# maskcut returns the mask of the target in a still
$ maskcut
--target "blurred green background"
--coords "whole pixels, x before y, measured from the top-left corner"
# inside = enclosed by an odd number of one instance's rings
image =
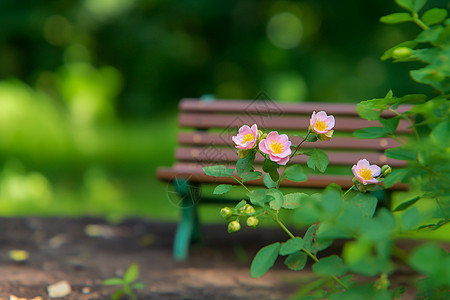
[[[73,216],[90,215],[106,217],[112,220],[133,216],[163,220],[175,220],[179,212],[167,199],[168,184],[156,181],[155,172],[157,165],[172,165],[177,129],[177,104],[182,97],[198,97],[204,94],[213,94],[216,98],[235,99],[253,99],[264,91],[271,99],[288,102],[299,101],[354,102],[382,96],[391,88],[397,96],[409,93],[431,93],[430,88],[414,83],[408,76],[409,65],[379,61],[383,51],[396,44],[415,36],[420,31],[413,24],[389,25],[381,24],[378,20],[382,15],[401,11],[392,0],[340,1],[325,0],[307,1],[231,0],[223,1],[189,0],[56,0],[27,1],[1,0],[0,8],[0,216]],[[450,7],[447,0],[428,2],[427,7]]]

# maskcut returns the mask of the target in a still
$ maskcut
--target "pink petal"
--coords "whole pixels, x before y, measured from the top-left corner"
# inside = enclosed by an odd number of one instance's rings
[[[334,116],[331,115],[326,118],[325,122],[327,126],[327,130],[328,130],[332,129],[335,125],[335,121]]]
[[[379,166],[375,165],[372,165],[369,167],[372,172],[372,177],[376,177],[380,175],[381,173],[381,168]]]
[[[268,151],[266,141],[266,139],[262,140],[261,140],[259,144],[259,148],[263,153],[270,154],[270,151]]]
[[[286,158],[281,159],[278,163],[278,164],[282,165],[286,165],[289,160],[289,156],[284,157]]]

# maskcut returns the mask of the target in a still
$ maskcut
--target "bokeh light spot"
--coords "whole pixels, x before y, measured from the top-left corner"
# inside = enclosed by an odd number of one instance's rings
[[[300,18],[293,14],[289,12],[282,12],[272,16],[267,25],[267,35],[269,40],[277,47],[284,49],[290,49],[294,48],[299,45],[303,34],[303,26]]]

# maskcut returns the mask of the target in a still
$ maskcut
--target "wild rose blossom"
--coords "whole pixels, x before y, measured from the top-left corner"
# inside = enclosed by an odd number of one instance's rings
[[[326,112],[322,111],[321,111],[317,113],[314,111],[311,117],[310,121],[311,129],[315,132],[319,134],[325,134],[331,130],[335,125],[335,121],[334,116],[331,115],[327,116]]]
[[[233,142],[236,144],[236,148],[245,150],[246,149],[252,149],[255,145],[259,137],[258,129],[256,124],[255,124],[250,127],[246,125],[241,126],[237,135],[232,137]]]
[[[381,168],[379,166],[375,165],[370,165],[369,161],[365,159],[362,159],[358,161],[356,165],[353,165],[352,169],[353,173],[358,180],[365,185],[369,183],[377,183],[379,182],[375,177],[379,176],[381,172]]]
[[[286,165],[289,159],[291,152],[291,148],[290,150],[291,143],[288,136],[284,134],[279,135],[277,131],[273,131],[268,134],[266,138],[260,141],[259,145],[259,149],[264,153],[268,154],[271,160],[281,165]]]

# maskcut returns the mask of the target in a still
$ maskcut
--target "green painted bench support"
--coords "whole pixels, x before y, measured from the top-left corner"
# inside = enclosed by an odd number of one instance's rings
[[[188,256],[189,248],[192,241],[199,241],[201,236],[200,231],[200,224],[197,211],[197,204],[200,200],[199,195],[199,186],[183,179],[176,179],[174,182],[176,192],[177,192],[181,199],[181,219],[178,224],[176,231],[174,240],[173,255],[176,260],[181,261],[185,260]]]

